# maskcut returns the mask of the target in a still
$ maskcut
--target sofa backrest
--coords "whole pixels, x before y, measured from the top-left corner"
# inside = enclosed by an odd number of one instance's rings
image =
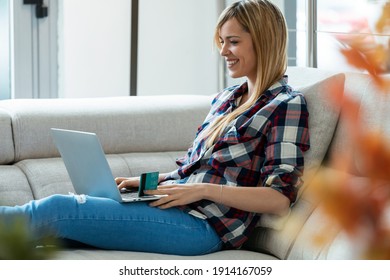
[[[346,73],[345,95],[350,97],[359,103],[359,113],[362,119],[362,127],[366,132],[373,131],[380,131],[386,139],[390,142],[390,117],[387,109],[390,107],[390,89],[385,92],[380,90],[375,84],[373,79],[368,74],[352,73]],[[330,155],[339,155],[350,148],[351,139],[348,137],[351,133],[350,128],[347,124],[347,121],[341,117],[339,121],[335,135],[330,147]],[[353,174],[364,176],[358,156],[358,153],[352,153],[355,157],[349,171]],[[390,75],[388,75],[383,77],[390,82]]]
[[[309,121],[310,143],[311,147],[305,155],[305,169],[311,171],[316,169],[322,165],[327,153],[338,123],[340,112],[340,106],[331,101],[330,92],[335,91],[342,93],[344,90],[345,78],[345,74],[329,71],[320,70],[313,68],[290,67],[288,71],[290,85],[296,90],[302,92],[306,100],[309,113]]]
[[[22,100],[0,100],[0,128],[2,132],[2,140],[0,146],[1,163],[17,162],[25,159],[59,157],[59,155],[50,135],[50,128],[54,127],[59,128],[95,132],[100,139],[104,150],[107,154],[118,153],[168,151],[182,151],[188,148],[195,134],[198,125],[202,123],[210,108],[212,97],[203,95],[191,96],[187,95],[173,96],[133,97],[121,97],[86,99],[48,99]]]
[[[12,125],[11,118],[9,114],[7,112],[0,109],[0,130],[1,134],[0,135],[1,139],[0,140],[0,164],[8,164],[14,161],[14,146],[13,142]]]
[[[322,165],[324,161],[337,126],[340,112],[340,107],[334,104],[329,101],[329,91],[332,89],[342,92],[344,88],[345,74],[311,68],[290,67],[287,73],[289,77],[289,84],[295,89],[301,91],[304,95],[307,102],[309,113],[310,149],[305,155],[305,170],[313,172]],[[290,215],[286,217],[280,218],[269,215],[262,215],[259,226],[246,245],[252,249],[266,252],[282,259],[311,259],[317,257],[318,252],[311,247],[308,240],[306,245],[301,243],[308,236],[304,234],[312,228],[305,229],[307,223],[314,217],[314,210],[317,204],[306,191],[306,186],[311,182],[304,182],[306,183],[299,193],[299,198],[292,208]],[[301,240],[301,234],[306,236]],[[307,256],[302,256],[302,252]]]

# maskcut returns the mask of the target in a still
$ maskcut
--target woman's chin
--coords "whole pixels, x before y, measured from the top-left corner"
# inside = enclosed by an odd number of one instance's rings
[[[244,75],[240,75],[239,73],[231,71],[228,72],[228,73],[231,78],[235,79],[244,77]]]

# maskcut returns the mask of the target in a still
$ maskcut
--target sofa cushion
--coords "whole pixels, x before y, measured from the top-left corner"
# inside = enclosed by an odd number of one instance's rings
[[[11,117],[6,111],[0,110],[0,130],[1,134],[0,149],[0,164],[8,164],[13,162],[14,160],[14,150],[13,139],[11,121]],[[2,102],[4,101],[0,101],[0,103]]]
[[[306,172],[314,173],[320,166],[322,164],[333,136],[339,116],[340,111],[340,107],[330,102],[328,97],[330,88],[343,92],[344,86],[344,74],[336,74],[315,83],[309,86],[300,87],[296,87],[296,90],[301,91],[304,95],[306,99],[309,112],[309,124],[310,140],[311,146],[308,152],[305,153],[305,168]],[[282,217],[278,217],[274,215],[267,214],[263,214],[259,222],[259,226],[278,230],[282,229],[289,218],[288,216]],[[310,178],[304,177],[307,184],[310,182]],[[299,195],[304,191],[304,187],[300,190]]]
[[[310,149],[305,154],[305,170],[309,171],[313,171],[319,167],[322,164],[334,134],[340,113],[340,104],[336,104],[330,101],[330,95],[329,91],[332,90],[343,93],[344,89],[345,74],[337,74],[309,86],[298,88],[304,95],[306,99],[309,112],[309,114]]]
[[[278,224],[274,220],[272,225],[267,225],[267,227],[257,227],[248,240],[245,245],[245,248],[256,251],[273,255],[280,259],[288,259],[289,257],[290,250],[299,232],[304,225],[314,208],[312,202],[303,197],[307,194],[304,194],[304,196],[300,198],[299,202],[295,204],[286,222],[285,220],[282,229],[274,225]]]
[[[346,73],[346,88],[345,94],[360,103],[360,107],[359,112],[362,117],[362,126],[365,131],[372,131],[379,130],[390,142],[390,119],[388,115],[388,109],[390,106],[390,92],[381,92],[375,85],[371,77],[365,74],[357,73]],[[351,147],[348,135],[350,135],[349,127],[346,121],[341,117],[334,138],[330,146],[330,151],[331,155],[338,155],[345,151]],[[354,165],[350,166],[349,172],[358,175],[363,175],[358,154],[359,153],[353,153],[354,157]],[[390,79],[390,77],[388,76],[384,78]]]
[[[194,256],[183,256],[152,253],[136,252],[126,251],[102,250],[87,248],[77,248],[67,249],[65,248],[58,251],[54,258],[57,260],[154,260],[158,261],[165,260],[230,260],[234,261],[241,260],[278,260],[274,257],[266,254],[261,254],[256,252],[244,250],[224,250],[209,254]]]
[[[122,174],[119,176],[139,176],[142,172],[158,171],[161,173],[165,173],[170,172],[174,170],[178,167],[176,163],[176,159],[183,156],[187,151],[175,151],[173,152],[164,152],[142,153],[136,153],[122,154],[120,155],[126,163],[129,169],[130,173],[126,175],[127,174]]]
[[[25,175],[28,180],[31,190],[33,194],[33,199],[39,199],[54,194],[67,194],[70,192],[74,192],[74,190],[67,172],[63,162],[60,158],[50,158],[46,159],[23,160],[15,164]]]
[[[372,130],[380,130],[386,137],[390,137],[390,120],[389,116],[390,98],[390,88],[388,88],[384,91],[379,90],[376,86],[373,80],[371,80],[363,94],[361,101],[361,111],[364,122],[364,128]],[[386,75],[384,78],[388,80],[390,85],[390,75]]]
[[[16,164],[26,175],[30,184],[35,199],[39,199],[54,194],[66,194],[75,192],[69,176],[62,159],[60,158],[49,158],[45,159],[33,159],[20,161]],[[130,176],[129,169],[124,159],[118,155],[107,155],[108,162],[113,173],[113,177],[122,176]]]
[[[5,166],[1,165],[0,168],[0,205],[14,206],[15,205],[21,205],[33,199],[33,195],[31,190],[27,179],[25,175],[18,167],[14,166]]]

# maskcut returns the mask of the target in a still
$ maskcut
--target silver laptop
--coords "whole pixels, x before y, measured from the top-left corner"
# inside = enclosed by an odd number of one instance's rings
[[[91,196],[109,198],[121,202],[129,202],[153,200],[161,198],[161,196],[154,195],[152,196],[143,194],[143,189],[147,183],[150,189],[151,184],[157,185],[158,172],[149,173],[148,175],[152,174],[154,178],[151,182],[145,182],[146,178],[144,173],[141,177],[140,186],[136,192],[123,192],[119,191],[99,140],[96,134],[87,132],[52,128],[51,130],[54,141],[60,153],[77,194],[85,194]]]

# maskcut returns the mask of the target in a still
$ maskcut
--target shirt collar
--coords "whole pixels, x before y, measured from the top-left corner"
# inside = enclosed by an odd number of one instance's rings
[[[263,97],[269,99],[267,100],[271,100],[273,99],[281,92],[289,92],[288,80],[288,76],[286,75],[284,75],[280,80],[275,83],[267,90],[262,94]]]
[[[262,98],[268,99],[272,99],[287,87],[288,87],[288,76],[284,75],[280,80],[275,83],[260,96],[260,100]],[[248,84],[249,83],[245,82],[244,83],[237,87],[233,92],[228,100],[228,101],[233,108],[237,107],[242,96],[244,94],[249,91],[248,90]]]

